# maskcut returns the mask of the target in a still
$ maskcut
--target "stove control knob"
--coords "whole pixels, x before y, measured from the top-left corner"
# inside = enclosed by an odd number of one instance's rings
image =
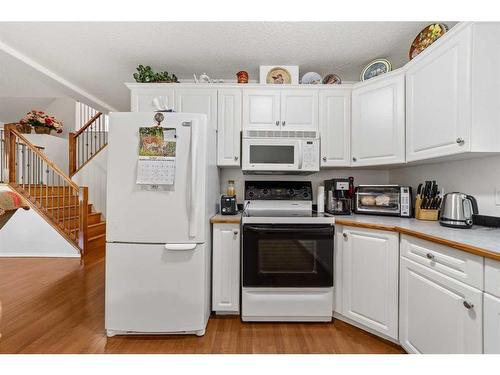
[[[288,189],[288,193],[291,197],[294,193],[294,190],[292,189]]]

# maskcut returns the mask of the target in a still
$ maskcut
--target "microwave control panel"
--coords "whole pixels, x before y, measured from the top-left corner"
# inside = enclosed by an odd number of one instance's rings
[[[303,157],[302,162],[303,162],[302,169],[316,169],[319,164],[319,144],[318,140],[304,140],[302,146]]]

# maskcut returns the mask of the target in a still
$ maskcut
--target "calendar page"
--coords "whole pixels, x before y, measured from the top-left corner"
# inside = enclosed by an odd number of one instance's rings
[[[139,139],[140,139],[137,175],[137,184],[144,185],[148,185],[153,189],[158,188],[163,185],[174,185],[175,181],[176,153],[176,132],[175,128],[150,127],[139,128]]]

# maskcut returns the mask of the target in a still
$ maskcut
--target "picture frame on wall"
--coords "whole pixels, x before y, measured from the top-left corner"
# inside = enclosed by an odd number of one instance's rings
[[[259,82],[262,84],[299,84],[299,69],[298,65],[288,66],[290,65],[261,65],[259,70],[260,74]]]

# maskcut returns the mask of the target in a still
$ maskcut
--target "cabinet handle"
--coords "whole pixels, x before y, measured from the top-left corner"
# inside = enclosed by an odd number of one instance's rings
[[[282,126],[285,126],[286,124],[286,122],[284,121],[282,121]]]
[[[279,126],[279,121],[274,122],[276,123],[276,126]]]
[[[238,156],[234,156],[234,160],[236,161],[240,158]]]
[[[354,157],[352,158],[353,162],[356,162],[358,160],[356,159],[358,158]]]
[[[348,235],[345,233],[343,233],[343,238],[346,239],[348,238]]]
[[[464,307],[470,310],[470,309],[474,308],[474,305],[471,303],[465,300],[463,302]]]
[[[460,137],[459,136],[456,140],[456,143],[460,145],[463,145],[465,142],[464,138]]]
[[[433,254],[429,253],[427,253],[426,256],[428,259],[433,260],[435,259],[435,256]]]
[[[327,157],[325,156],[321,159],[326,162],[327,161]]]

